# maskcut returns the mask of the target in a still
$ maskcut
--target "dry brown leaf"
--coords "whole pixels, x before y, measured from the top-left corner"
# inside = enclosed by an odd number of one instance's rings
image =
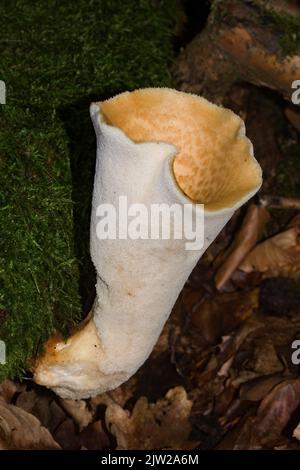
[[[17,384],[13,382],[10,380],[5,380],[4,382],[0,384],[0,398],[2,398],[6,403],[10,403],[13,397],[17,391],[21,391],[23,386],[21,384]]]
[[[51,394],[41,394],[36,390],[30,390],[28,391],[24,390],[18,397],[15,404],[16,406],[33,415],[40,421],[42,425],[48,429],[51,433],[65,420],[66,416],[64,411],[56,402],[53,398]]]
[[[71,418],[67,418],[62,422],[56,430],[54,434],[55,439],[59,444],[63,450],[79,450],[81,446],[78,435],[76,432],[76,428],[75,424]]]
[[[248,209],[243,223],[232,244],[225,255],[226,258],[224,262],[219,268],[216,274],[215,279],[216,287],[220,290],[230,278],[232,274],[238,267],[245,257],[261,237],[266,224],[269,218],[269,214],[266,208],[251,204]]]
[[[79,434],[79,441],[81,445],[81,450],[83,447],[87,450],[101,450],[109,447],[110,443],[108,436],[105,432],[103,428],[102,422],[99,420],[90,424]]]
[[[300,440],[300,422],[294,430],[293,433],[293,437],[295,437],[299,442]]]
[[[118,449],[134,450],[165,449],[187,449],[192,444],[187,442],[191,429],[189,418],[192,406],[192,401],[188,399],[185,389],[182,387],[176,387],[169,390],[165,397],[157,401],[156,404],[149,404],[146,397],[141,397],[134,406],[132,413],[116,404],[109,405],[106,411],[106,423],[107,427],[116,438]]]
[[[101,450],[109,447],[110,445],[109,437],[103,428],[102,422],[99,420],[93,423],[91,423],[78,434],[75,423],[71,418],[67,418],[56,430],[54,434],[55,439],[59,443],[63,450]]]
[[[280,377],[265,377],[263,376],[256,379],[247,382],[243,384],[240,389],[240,396],[241,400],[258,401],[262,400],[266,396],[267,396],[274,387],[284,380]]]
[[[259,406],[255,417],[253,411],[243,418],[240,424],[235,428],[225,438],[218,448],[223,449],[229,448],[236,450],[271,449],[289,445],[288,440],[282,433],[284,429],[290,420],[294,412],[300,403],[300,381],[296,379],[284,381],[272,388],[272,389],[262,401]]]
[[[42,426],[37,418],[18,407],[0,402],[0,450],[59,450],[60,448],[59,444],[55,441],[48,430]]]
[[[250,366],[257,374],[264,375],[269,375],[281,372],[283,371],[284,367],[282,363],[279,359],[275,348],[273,344],[270,340],[265,340],[258,342],[255,346],[254,351],[253,360],[248,362],[248,367]]]
[[[257,417],[257,421],[255,425],[255,431],[260,437],[267,437],[271,434],[280,434],[281,432],[287,424],[292,414],[299,405],[300,403],[300,382],[299,378],[294,380],[286,381],[279,384],[265,397],[258,408]]]
[[[286,230],[264,241],[256,246],[246,257],[239,267],[240,270],[247,272],[258,271],[264,274],[264,277],[270,277],[283,276],[296,278],[300,278],[300,223],[298,222]]]
[[[81,430],[90,424],[93,418],[92,412],[89,409],[86,401],[82,400],[60,399],[60,403],[63,408],[74,420]]]
[[[254,289],[250,291],[244,292],[220,293],[202,303],[192,312],[191,317],[192,325],[199,329],[201,335],[208,344],[216,344],[220,337],[228,334],[249,318],[258,307],[259,303],[259,289]]]
[[[19,394],[15,403],[16,405],[17,406],[21,408],[25,411],[29,413],[33,414],[32,411],[35,406],[37,401],[41,399],[40,398],[34,390],[24,390],[23,392]],[[48,402],[51,400],[47,396],[46,400],[47,402],[46,406],[48,406]]]
[[[222,384],[224,382],[223,376],[219,377],[218,372],[221,371],[221,375],[225,370],[227,374],[231,365],[231,359],[235,357],[241,346],[245,342],[247,337],[252,335],[256,330],[261,329],[262,325],[259,320],[250,318],[240,326],[238,330],[229,336],[222,337],[222,343],[219,344],[218,349],[219,350],[218,354],[212,354],[205,367],[204,371],[197,375],[196,379],[200,393],[205,392],[205,399],[207,399],[207,392],[204,391],[204,385],[207,385],[214,388],[214,395],[216,392],[216,384],[219,389],[220,384],[216,383],[216,376]]]

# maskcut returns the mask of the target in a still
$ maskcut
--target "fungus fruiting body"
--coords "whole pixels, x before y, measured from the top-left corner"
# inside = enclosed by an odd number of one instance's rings
[[[150,88],[123,93],[103,102],[92,103],[90,111],[97,138],[97,158],[95,174],[90,233],[91,256],[97,272],[96,300],[88,318],[66,342],[53,337],[47,343],[43,354],[36,362],[34,374],[35,381],[50,388],[63,397],[72,398],[86,398],[117,387],[135,373],[150,354],[181,290],[196,263],[236,210],[257,192],[262,180],[260,167],[254,157],[252,145],[246,136],[243,121],[231,111],[215,105],[198,96],[164,88]],[[125,197],[129,205],[142,204],[148,209],[154,204],[161,204],[182,206],[189,204],[202,225],[204,245],[196,249],[186,250],[187,238],[132,239],[128,238],[106,239],[97,236],[98,208],[105,203],[117,208],[120,197]],[[197,210],[204,203],[204,212]]]

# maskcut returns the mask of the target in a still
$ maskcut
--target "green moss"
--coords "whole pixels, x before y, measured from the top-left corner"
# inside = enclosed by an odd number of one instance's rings
[[[227,0],[212,0],[211,7],[211,16],[215,24],[217,25],[226,19],[226,23],[234,25],[237,24],[241,20],[255,26],[263,19],[264,23],[270,27],[275,29],[275,32],[279,33],[279,51],[283,57],[288,56],[292,56],[299,51],[300,45],[300,19],[287,13],[275,11],[272,7],[272,2],[266,2],[255,0],[249,0],[244,3],[244,8],[240,8],[242,13],[239,13],[239,9],[235,8],[236,15],[244,15],[242,16],[234,16],[231,11],[232,9],[231,1]],[[237,0],[233,3],[233,7],[239,6],[239,1]],[[248,8],[248,17],[244,16]]]
[[[0,338],[7,343],[7,364],[0,367],[0,378],[22,374],[27,359],[34,355],[47,336],[56,328],[63,329],[81,315],[81,300],[87,309],[93,294],[93,270],[88,258],[89,211],[94,169],[95,141],[88,113],[88,105],[93,98],[102,99],[121,91],[148,86],[165,86],[170,84],[167,66],[172,54],[172,33],[178,5],[176,0],[155,1],[147,0],[79,0],[73,3],[67,0],[53,1],[12,0],[2,4],[0,23],[2,49],[0,67],[0,79],[5,81],[7,89],[7,104],[0,107],[1,132],[0,141],[0,244]]]
[[[267,15],[269,15],[278,29],[280,34],[280,41],[279,41],[281,52],[283,56],[292,56],[299,51],[300,45],[300,21],[299,19],[288,14],[283,12],[279,13],[276,11],[271,9],[267,11]]]

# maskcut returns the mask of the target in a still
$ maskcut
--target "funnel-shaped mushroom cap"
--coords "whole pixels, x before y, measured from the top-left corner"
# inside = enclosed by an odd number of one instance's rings
[[[150,88],[123,93],[103,102],[98,103],[106,122],[123,130],[130,139],[136,142],[162,141],[175,145],[178,152],[174,161],[173,171],[178,184],[183,192],[193,201],[205,204],[205,210],[215,210],[234,206],[250,193],[256,192],[262,181],[261,169],[254,157],[252,144],[246,136],[244,122],[230,110],[214,105],[202,97],[165,88]]]

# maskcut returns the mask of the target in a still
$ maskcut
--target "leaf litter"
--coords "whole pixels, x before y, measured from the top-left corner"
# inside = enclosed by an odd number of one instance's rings
[[[300,149],[300,135],[296,128],[288,125],[281,131],[268,132],[268,140],[264,140],[268,119],[261,114],[259,123],[253,106],[261,100],[253,100],[253,94],[261,98],[262,92],[246,85],[234,88],[226,106],[233,107],[240,93],[244,95],[242,113],[249,125],[250,134],[265,174],[265,182],[261,194],[235,215],[195,268],[179,297],[156,345],[148,360],[131,379],[117,389],[87,400],[61,400],[51,392],[35,385],[30,379],[19,382],[5,381],[0,387],[0,447],[6,449],[191,449],[300,449],[300,391],[299,364],[293,360],[293,342],[300,339],[300,226],[299,199],[293,194],[280,193],[276,182],[278,167],[286,158],[284,141]],[[265,116],[282,111],[276,100],[268,99],[269,112]],[[276,159],[269,158],[275,148]]]

